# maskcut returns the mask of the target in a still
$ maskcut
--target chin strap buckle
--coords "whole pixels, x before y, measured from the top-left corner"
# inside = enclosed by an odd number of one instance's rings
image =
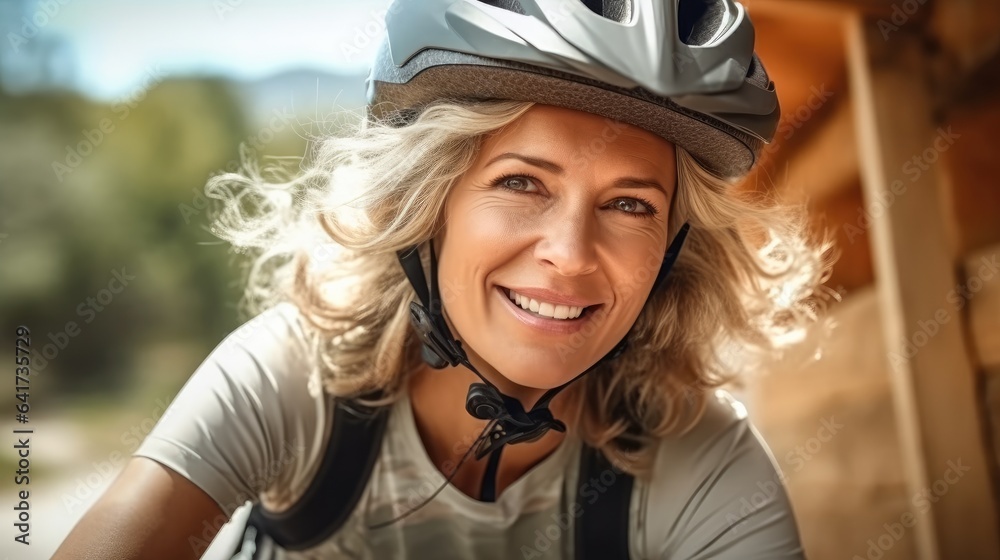
[[[435,318],[432,318],[423,305],[415,301],[410,301],[410,321],[423,344],[422,356],[427,364],[436,369],[442,369],[448,365],[455,366],[466,362],[467,358],[459,340],[446,336],[442,336],[443,333],[451,333],[445,328],[435,325]]]
[[[555,419],[547,406],[547,401],[542,402],[530,411],[525,411],[519,400],[501,394],[495,387],[482,383],[474,383],[470,385],[466,406],[467,410],[474,418],[495,421],[492,431],[476,446],[476,458],[480,459],[492,451],[505,445],[537,440],[550,430],[565,432],[567,428],[562,421]]]

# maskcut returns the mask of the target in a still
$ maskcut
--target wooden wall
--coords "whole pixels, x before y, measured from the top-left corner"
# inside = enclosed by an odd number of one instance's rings
[[[757,48],[778,88],[784,117],[775,143],[742,188],[774,192],[786,201],[808,206],[815,228],[833,234],[841,254],[829,284],[844,296],[829,312],[837,327],[812,335],[821,339],[821,359],[792,354],[750,384],[751,412],[786,474],[809,558],[1000,558],[1000,284],[1000,270],[993,270],[1000,249],[1000,0],[964,0],[912,2],[813,0],[745,0],[757,29]]]

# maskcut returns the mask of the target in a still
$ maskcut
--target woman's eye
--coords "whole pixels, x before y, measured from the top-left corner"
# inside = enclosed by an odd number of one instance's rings
[[[658,209],[650,202],[641,198],[615,198],[608,206],[623,213],[640,218],[652,218],[658,214]],[[524,175],[504,175],[492,181],[490,185],[509,191],[531,193],[539,192],[539,188],[533,177]]]
[[[626,198],[621,198],[615,200],[612,204],[613,207],[627,213],[650,213],[651,209],[638,200]]]
[[[532,187],[534,187],[534,183],[529,178],[521,176],[512,176],[503,178],[498,181],[499,185],[511,190],[532,192]]]

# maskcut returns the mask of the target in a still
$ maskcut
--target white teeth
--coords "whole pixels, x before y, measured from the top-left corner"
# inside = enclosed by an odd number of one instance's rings
[[[509,298],[522,308],[536,313],[540,315],[556,319],[574,319],[578,317],[582,314],[584,307],[561,305],[540,301],[517,293],[512,290],[508,290],[508,294]]]

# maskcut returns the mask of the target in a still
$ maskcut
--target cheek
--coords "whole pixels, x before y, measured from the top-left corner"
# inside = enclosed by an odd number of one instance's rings
[[[479,299],[485,286],[487,276],[501,265],[513,249],[510,222],[498,213],[456,205],[449,214],[438,251],[438,281],[441,298],[451,316],[461,321],[463,317],[475,317]]]
[[[663,259],[663,253],[658,252],[658,245],[650,245],[640,246],[636,245],[626,250],[620,251],[616,256],[612,281],[619,304],[624,308],[637,315],[641,309],[660,269]]]
[[[503,256],[515,250],[519,245],[518,239],[523,237],[535,227],[525,212],[512,207],[509,203],[482,196],[475,204],[457,204],[449,217],[447,225],[451,238],[451,243],[467,260],[481,262],[503,260]]]
[[[528,200],[512,201],[492,196],[482,196],[477,203],[469,206],[463,217],[466,231],[478,238],[486,241],[495,242],[507,241],[517,233],[528,231],[537,227],[539,218],[537,209],[531,207]]]

